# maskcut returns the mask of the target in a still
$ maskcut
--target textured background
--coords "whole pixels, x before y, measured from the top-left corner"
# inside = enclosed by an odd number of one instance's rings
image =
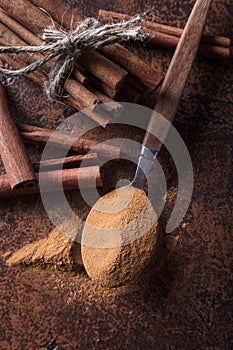
[[[1,259],[0,349],[55,349],[47,344],[54,338],[60,349],[154,349],[231,349],[230,326],[232,321],[231,268],[231,240],[232,228],[231,199],[232,195],[231,178],[231,155],[233,100],[233,71],[232,56],[229,62],[225,63],[199,57],[195,62],[189,82],[185,90],[176,118],[175,125],[186,142],[193,162],[195,179],[193,199],[180,230],[183,235],[177,251],[165,265],[160,273],[152,277],[148,284],[143,284],[134,289],[122,290],[112,292],[93,286],[83,271],[77,277],[69,274],[31,269],[24,270],[7,268]],[[47,236],[52,226],[44,210],[39,196],[35,195],[26,198],[16,199],[0,199],[0,230],[1,254],[17,249],[25,244]],[[25,78],[15,78],[8,88],[16,119],[41,126],[54,127],[64,120],[63,109],[58,105],[50,105],[38,87]],[[183,27],[194,2],[190,0],[177,1],[173,0],[141,1],[137,0],[111,1],[67,0],[70,6],[84,16],[96,16],[99,8],[103,8],[133,14],[154,6],[163,22],[172,25]],[[214,0],[208,19],[206,32],[233,37],[232,25],[233,21],[233,1]],[[157,61],[161,64],[165,73],[172,51],[128,44],[128,47],[137,52],[152,65]],[[113,187],[117,177],[125,176],[125,165],[123,161],[117,168],[112,165],[110,170],[107,165],[103,174],[105,182],[104,193]],[[120,134],[140,141],[143,135],[137,131],[109,128],[103,135],[100,129],[91,136],[101,139]],[[159,157],[171,183],[176,174],[164,150]],[[79,195],[70,194],[69,197],[73,205],[83,211],[87,210]],[[34,147],[27,147],[33,159],[38,157],[41,151]],[[129,178],[133,173],[133,166],[126,171]]]

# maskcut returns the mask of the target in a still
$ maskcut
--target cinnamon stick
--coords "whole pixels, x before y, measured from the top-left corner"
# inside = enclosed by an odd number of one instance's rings
[[[150,35],[147,39],[147,42],[163,47],[174,49],[176,47],[183,32],[183,29],[174,27],[168,26],[154,22],[148,21],[143,21],[142,25],[146,33]],[[203,35],[199,51],[198,53],[208,57],[212,57],[221,59],[225,59],[229,58],[230,52],[230,39],[225,37],[217,36]],[[131,16],[111,11],[99,10],[99,14],[98,19],[103,23],[108,23],[121,21],[122,19],[127,20],[133,17]]]
[[[67,6],[59,0],[47,0],[46,2],[43,0],[31,0],[31,1],[34,5],[47,11],[55,21],[59,23],[63,26],[68,29],[72,29],[76,28],[78,24],[84,20]]]
[[[90,154],[80,155],[70,156],[63,158],[51,159],[43,161],[33,163],[33,167],[36,172],[41,171],[61,170],[61,168],[65,169],[76,168],[83,162],[81,161],[85,161],[85,166],[92,166],[97,165],[98,161],[98,156],[95,152]]]
[[[174,36],[167,34],[154,31],[151,30],[147,28],[146,31],[149,35],[146,41],[151,44],[162,47],[170,49],[175,49],[179,42],[180,38],[176,36]],[[206,57],[224,60],[228,59],[230,55],[230,48],[225,47],[202,44],[201,43],[198,53]]]
[[[120,148],[115,146],[109,145],[98,145],[98,142],[82,138],[77,138],[71,135],[54,131],[47,129],[21,123],[17,123],[18,127],[20,131],[21,136],[25,143],[39,145],[43,146],[47,144],[48,141],[51,146],[60,148],[64,148],[70,146],[70,150],[81,154],[85,154],[94,149],[95,153],[97,153],[99,157],[110,159],[120,158]]]
[[[114,44],[100,49],[99,52],[129,72],[134,75],[146,86],[151,89],[155,89],[160,83],[162,78],[162,74],[159,64],[156,69],[151,67],[133,53],[119,44]],[[76,13],[72,11],[69,7],[65,5],[59,0],[30,0],[34,5],[42,8],[46,10],[51,16],[54,20],[61,24],[66,28],[75,28],[83,19]],[[105,84],[107,82],[104,80]],[[110,76],[108,81],[109,83]]]
[[[24,66],[25,62],[20,58],[19,57],[15,58],[16,57],[8,54],[1,54],[0,57],[1,60],[7,63],[7,64],[15,69],[20,69]],[[45,81],[47,80],[46,75],[39,71],[35,71],[27,75],[28,79],[29,78],[35,83],[40,86],[43,86]],[[1,23],[0,25],[0,32],[1,30]],[[1,43],[1,38],[0,40],[0,45]]]
[[[38,10],[35,10],[34,6],[31,2],[22,0],[10,0],[12,1],[4,0],[0,0],[0,7],[5,11],[12,17],[22,24],[32,32],[38,35],[42,35],[44,29],[52,25],[53,24],[50,18],[44,13]]]
[[[91,167],[66,169],[62,170],[47,171],[36,174],[37,183],[33,185],[24,187],[20,189],[11,189],[9,178],[7,174],[0,176],[0,197],[7,197],[20,196],[38,193],[42,192],[53,192],[60,191],[60,185],[62,182],[63,190],[77,190],[79,187],[79,179],[81,183],[83,188],[89,188],[93,187],[93,184],[100,188],[103,184],[98,166],[89,166]],[[43,186],[39,186],[38,182],[39,178]]]
[[[158,64],[156,69],[151,67],[137,56],[123,46],[117,43],[115,44],[104,47],[102,47],[99,51],[107,57],[118,64],[125,68],[128,72],[132,74],[143,84],[147,87],[152,90],[157,88],[161,82],[163,78],[162,71]]]
[[[98,87],[103,93],[106,93],[106,95],[113,99],[116,99],[119,91],[121,89],[113,89],[108,85],[104,82],[100,80],[94,76],[91,76],[91,80],[94,86]],[[93,91],[91,85],[90,87],[90,84],[88,88],[92,91]]]
[[[112,119],[110,115],[106,115],[104,116],[98,113],[93,112],[90,108],[86,108],[82,107],[84,108],[84,112],[82,109],[82,113],[84,114],[96,122],[104,128],[105,128]],[[79,102],[72,96],[71,95],[63,98],[64,103],[68,104],[78,109],[78,110],[81,109],[80,106]],[[96,110],[97,106],[96,104],[94,107],[94,110]],[[111,109],[114,109],[114,106],[112,106],[113,108]],[[99,107],[99,104],[98,105]]]
[[[148,88],[140,82],[137,78],[138,77],[132,76],[134,75],[129,75],[127,78],[126,82],[127,82],[131,85],[143,95],[147,93],[148,92]]]
[[[140,94],[142,93],[138,90],[144,90],[143,92],[145,95],[146,91],[144,86],[144,89],[143,89],[143,85],[139,82],[138,86],[139,85],[140,85],[139,89],[135,88],[135,84],[137,86],[138,81],[133,79],[131,79],[128,76],[124,83],[121,87],[121,89],[115,90],[111,89],[108,85],[102,82],[98,79],[92,75],[91,79],[94,84],[100,88],[101,86],[101,90],[107,94],[109,96],[114,99],[121,100],[121,96],[123,95],[127,98],[124,100],[134,103],[138,102],[142,94]],[[89,86],[89,89],[96,95],[100,98],[102,99],[100,93],[99,93],[94,89]],[[103,96],[103,100],[106,101],[106,100]]]
[[[120,87],[124,80],[127,76],[128,72],[124,69],[120,67],[116,64],[96,51],[92,51],[88,53],[83,54],[79,57],[77,61],[80,66],[85,68],[89,72],[97,78],[104,82],[112,88],[116,90]],[[92,61],[88,60],[90,55],[92,56]],[[109,76],[109,71],[111,73]],[[100,64],[101,61],[101,66]]]
[[[90,91],[91,91],[100,99],[104,102],[104,105],[99,104],[96,108],[97,108],[98,114],[99,112],[102,116],[105,115],[105,119],[107,116],[107,119],[114,121],[120,116],[123,110],[123,108],[122,104],[117,102],[113,100],[108,96],[98,90],[97,89],[90,86],[89,87]],[[113,117],[114,118],[109,118],[109,114]],[[85,110],[85,115],[87,112],[87,110]]]
[[[9,185],[12,189],[35,181],[35,175],[33,169],[21,138],[19,134],[18,130],[11,113],[10,110],[8,97],[6,91],[0,83],[0,153],[9,181]]]
[[[152,30],[174,36],[181,37],[182,33],[183,33],[183,29],[162,24],[152,21],[143,21],[142,24],[143,26]],[[225,47],[229,47],[230,45],[230,38],[225,37],[221,36],[215,36],[203,34],[202,36],[201,43],[209,45]],[[111,21],[128,20],[132,18],[132,16],[112,11],[102,10],[103,9],[99,10],[98,17],[100,21],[108,20],[111,19]]]
[[[79,69],[76,64],[73,70],[72,74],[82,85],[87,86],[88,86],[89,82],[89,79],[87,75],[85,74],[84,73],[84,69]]]

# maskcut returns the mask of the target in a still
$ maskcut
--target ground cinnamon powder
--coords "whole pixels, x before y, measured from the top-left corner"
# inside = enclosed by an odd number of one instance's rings
[[[144,191],[131,187],[124,187],[118,190],[115,190],[102,197],[92,209],[86,221],[83,234],[81,252],[84,265],[89,276],[96,282],[109,287],[113,287],[124,284],[133,280],[138,280],[149,263],[157,248],[157,216]],[[103,238],[101,241],[101,233],[96,237],[96,229],[109,229],[109,231],[103,230]],[[114,202],[116,202],[115,212],[107,212],[109,207]],[[117,235],[119,236],[115,241],[111,228],[118,228]],[[118,246],[108,248],[104,248],[105,245],[111,243]],[[130,227],[126,227],[130,222]]]
[[[42,268],[52,267],[57,270],[70,271],[78,270],[82,265],[82,261],[80,248],[80,244],[77,243],[55,227],[50,233],[48,237],[26,245],[12,254],[8,254],[8,258],[6,262],[8,266],[15,266],[17,265],[26,267],[27,266],[38,266]]]

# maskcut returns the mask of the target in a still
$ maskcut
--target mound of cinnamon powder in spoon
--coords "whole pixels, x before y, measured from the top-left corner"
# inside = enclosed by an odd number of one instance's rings
[[[104,286],[113,287],[137,280],[139,279],[154,255],[157,248],[157,216],[144,191],[130,186],[110,192],[99,200],[92,209],[87,218],[83,233],[81,250],[83,262],[88,275],[96,282]]]

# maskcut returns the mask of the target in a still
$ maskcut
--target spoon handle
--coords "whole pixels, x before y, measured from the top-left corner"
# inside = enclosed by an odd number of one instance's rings
[[[147,131],[143,141],[143,145],[153,151],[159,151],[169,130],[166,122],[164,126],[157,122],[156,114],[158,113],[165,117],[168,121],[172,123],[183,91],[187,81],[198,50],[203,31],[207,16],[212,0],[197,0],[193,8],[178,44],[161,87],[155,107],[148,125]],[[155,131],[159,140],[152,135]]]

